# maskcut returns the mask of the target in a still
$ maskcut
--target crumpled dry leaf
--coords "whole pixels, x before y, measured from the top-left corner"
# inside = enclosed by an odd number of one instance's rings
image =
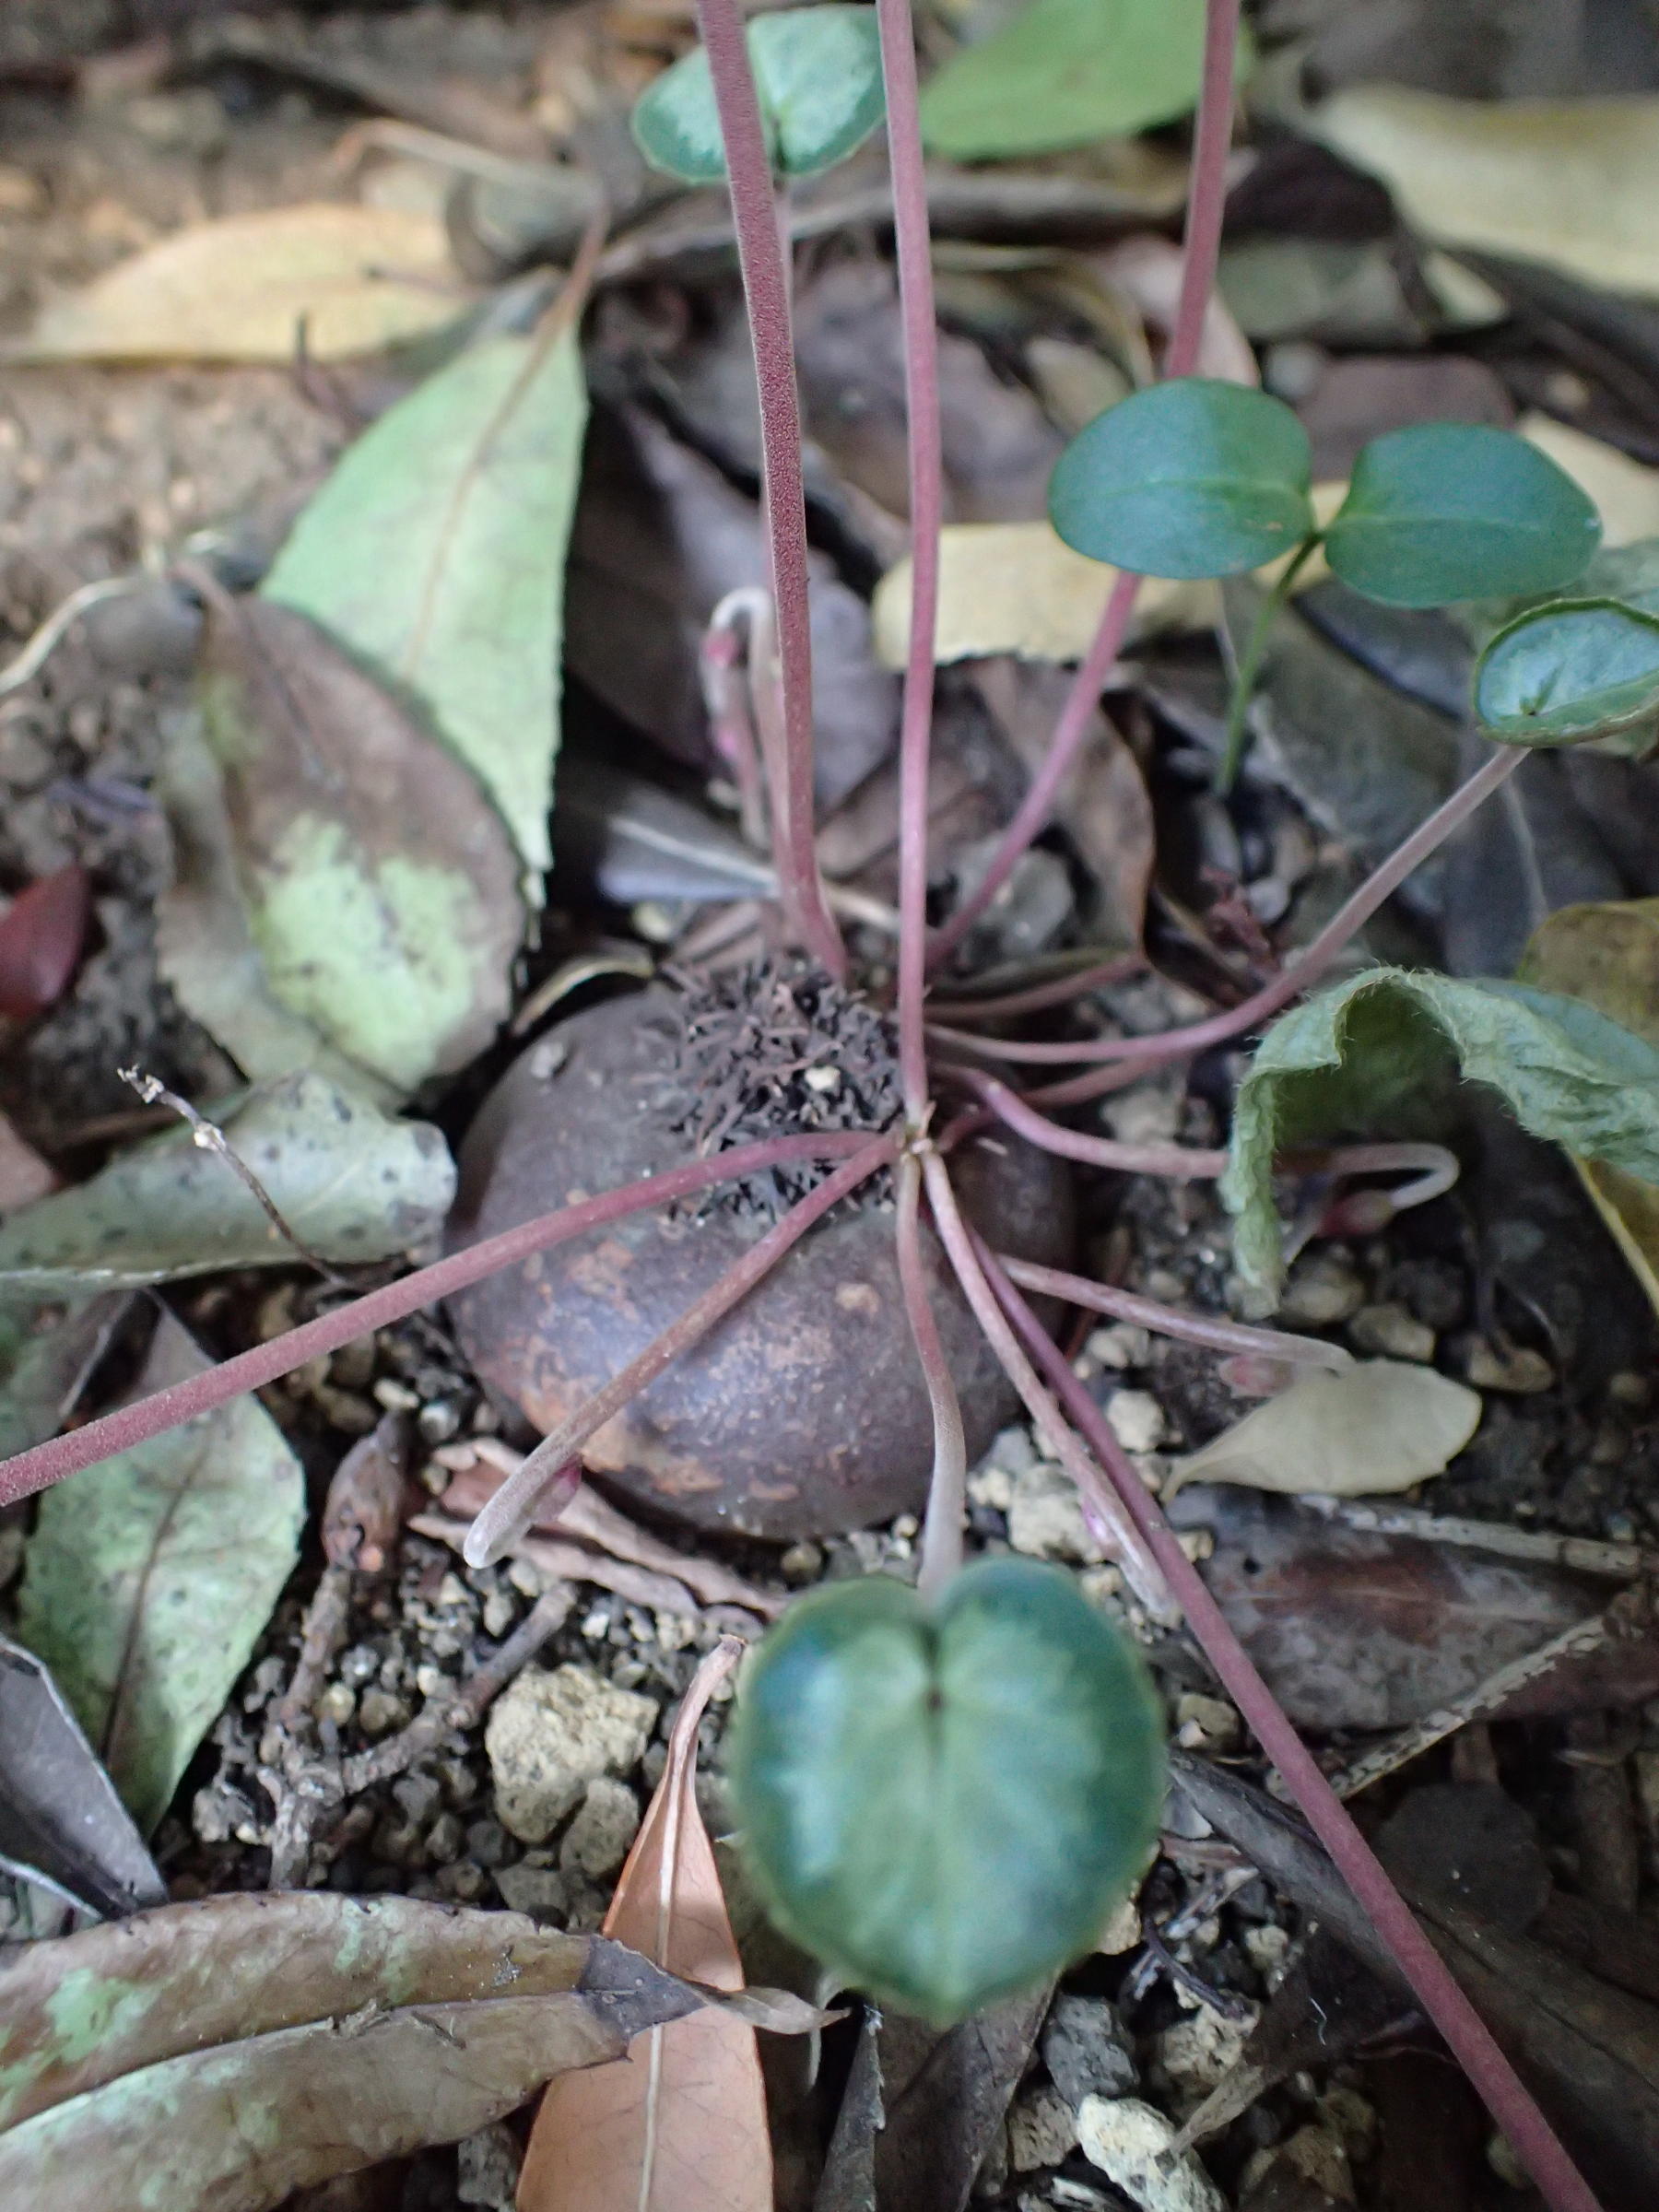
[[[51,1942],[14,1947],[0,1973],[0,2202],[52,2204],[55,2212],[145,2212],[162,2187],[170,2212],[263,2212],[307,2184],[475,2131],[512,2109],[554,2072],[617,2057],[640,2030],[698,2009],[701,1995],[612,1941],[540,1930],[520,1914],[465,1911],[397,1898],[358,1900],[314,1893],[215,1897]]]
[[[56,1433],[128,1307],[131,1292],[117,1290],[49,1302],[34,1292],[0,1297],[0,1457],[20,1452]]]
[[[167,1888],[109,1778],[43,1663],[35,1654],[0,1636],[0,1871],[46,1882],[87,1910],[114,1917],[166,1901]]]
[[[1659,191],[1659,97],[1571,100],[1465,100],[1375,83],[1353,87],[1295,116],[1298,126],[1387,183],[1410,226],[1433,241],[1546,265],[1596,287],[1659,297],[1659,238],[1650,216]]]
[[[401,698],[412,700],[492,799],[531,871],[548,865],[547,816],[559,739],[563,583],[587,415],[582,360],[567,291],[531,334],[499,333],[480,339],[377,419],[347,451],[303,512],[262,585],[263,595],[312,618]]]
[[[1534,934],[1518,971],[1521,980],[1586,1002],[1653,1044],[1659,1044],[1659,898],[1565,907],[1547,918]],[[1659,1312],[1659,1187],[1606,1163],[1575,1157],[1572,1162],[1597,1211],[1653,1305]]]
[[[1166,1489],[1167,1496],[1194,1480],[1232,1483],[1293,1495],[1310,1493],[1348,1497],[1395,1493],[1440,1473],[1472,1438],[1483,1410],[1480,1394],[1425,1366],[1383,1360],[1359,1362],[1343,1371],[1310,1373],[1256,1408],[1202,1449],[1174,1463]]]
[[[203,698],[209,740],[223,767],[236,865],[250,928],[271,994],[374,1078],[401,1091],[465,1065],[488,1042],[510,1005],[510,968],[525,924],[515,858],[506,828],[473,774],[309,619],[286,606],[257,597],[211,606],[202,649]]]
[[[171,1279],[232,1267],[293,1264],[295,1254],[231,1168],[182,1124],[119,1156],[90,1180],[41,1200],[0,1226],[0,1289],[47,1299]],[[303,1074],[252,1089],[218,1123],[229,1147],[255,1174],[296,1236],[323,1257],[345,1265],[390,1258],[436,1233],[454,1195],[455,1170],[439,1132],[429,1124],[394,1120],[318,1075]]]
[[[582,491],[573,529],[567,590],[567,657],[571,669],[609,708],[678,758],[705,771],[718,765],[711,746],[698,657],[702,633],[717,604],[728,592],[764,582],[765,559],[757,505],[731,486],[720,470],[641,410],[596,407],[585,453]],[[814,671],[815,774],[819,801],[831,806],[856,788],[890,750],[897,735],[898,688],[872,656],[868,609],[816,549],[808,558]]]
[[[305,1512],[304,1471],[277,1426],[254,1396],[243,1396],[83,1472],[76,1481],[44,1493],[28,1546],[18,1608],[20,1638],[47,1663],[143,1831],[152,1831],[197,1745],[220,1711],[295,1563]],[[164,1313],[134,1392],[139,1396],[205,1371],[211,1363],[179,1323]]]
[[[306,203],[206,221],[165,238],[76,291],[47,304],[29,332],[0,347],[0,359],[18,360],[199,360],[289,363],[296,358],[301,334],[310,358],[327,360],[366,353],[428,335],[455,323],[468,307],[441,221],[406,210],[327,203]]]
[[[712,2011],[648,2030],[640,2046],[616,2064],[555,2081],[545,2096],[531,2136],[517,2197],[518,2212],[772,2212],[773,2175],[765,2097],[754,2030],[730,2015]],[[695,1791],[698,1729],[710,1696],[738,1658],[742,1645],[728,1638],[700,1665],[674,1722],[665,1771],[619,1878],[603,1926],[605,1935],[636,1948],[671,1972],[721,1990],[741,1990],[745,1974],[727,1915],[713,1853],[697,1808]]]
[[[999,653],[1059,663],[1081,659],[1092,640],[1119,571],[1074,551],[1044,522],[947,524],[941,533],[939,612],[935,643],[937,665]],[[1214,584],[1147,580],[1137,596],[1133,638],[1157,629],[1210,628],[1218,618],[1218,602]],[[908,651],[912,583],[908,557],[883,575],[872,603],[877,654],[884,667],[902,669]]]

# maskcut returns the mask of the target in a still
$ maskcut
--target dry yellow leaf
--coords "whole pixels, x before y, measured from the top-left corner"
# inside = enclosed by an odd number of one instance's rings
[[[941,535],[940,603],[935,658],[941,665],[971,657],[1009,653],[1029,659],[1062,662],[1081,658],[1095,632],[1118,571],[1072,551],[1045,522],[946,525]],[[1218,602],[1214,584],[1147,581],[1138,595],[1134,635],[1159,629],[1203,628],[1218,619]],[[876,651],[884,666],[903,669],[908,643],[912,564],[906,558],[880,580],[873,607]]]
[[[1659,899],[1571,905],[1549,916],[1533,935],[1518,971],[1521,980],[1536,987],[1580,999],[1653,1045],[1659,1046]],[[1659,1312],[1659,1188],[1617,1168],[1574,1157],[1572,1162],[1593,1202],[1655,1310]]]
[[[1576,481],[1595,504],[1602,518],[1604,545],[1618,547],[1659,534],[1659,470],[1642,465],[1609,444],[1542,414],[1529,414],[1517,425],[1522,434]]]
[[[430,217],[395,208],[309,203],[194,225],[122,262],[90,285],[45,305],[31,330],[5,347],[2,358],[17,360],[199,360],[284,363],[295,359],[301,324],[308,355],[325,360],[371,352],[453,324],[469,303],[441,223]]]
[[[1292,1495],[1319,1494],[1344,1497],[1394,1494],[1440,1473],[1468,1442],[1482,1417],[1479,1394],[1424,1365],[1371,1359],[1335,1372],[1313,1372],[1261,1405],[1199,1451],[1176,1462],[1163,1488],[1166,1499],[1191,1480],[1229,1483]]]
[[[1543,264],[1593,285],[1645,296],[1659,296],[1659,229],[1653,213],[1659,197],[1659,98],[1643,96],[1548,100],[1471,101],[1393,87],[1372,85],[1349,88],[1295,117],[1299,126],[1388,185],[1408,224],[1436,243]]]

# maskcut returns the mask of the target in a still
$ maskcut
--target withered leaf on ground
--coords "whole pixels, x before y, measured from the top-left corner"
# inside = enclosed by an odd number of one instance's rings
[[[329,360],[376,350],[453,325],[469,307],[440,220],[406,210],[318,202],[265,209],[193,225],[124,261],[85,288],[47,304],[29,331],[0,347],[0,358],[29,361],[122,360],[293,361],[301,327],[311,358]]]
[[[120,1155],[90,1180],[46,1197],[0,1226],[0,1287],[13,1297],[65,1298],[118,1286],[138,1286],[225,1268],[293,1264],[296,1254],[231,1167],[182,1123]],[[391,1258],[436,1232],[454,1194],[455,1171],[442,1138],[431,1124],[394,1120],[319,1074],[301,1074],[255,1087],[231,1106],[219,1125],[229,1147],[257,1178],[296,1237],[324,1259],[345,1265]]]
[[[0,1300],[0,1454],[19,1452],[56,1433],[128,1307],[128,1292],[113,1291],[50,1305],[33,1293]]]
[[[49,2203],[68,2212],[142,2212],[162,2187],[171,2212],[262,2212],[303,2185],[474,2131],[511,2110],[554,2072],[618,2056],[640,2030],[698,2009],[701,1995],[612,1941],[542,1931],[519,1914],[461,1911],[398,1898],[356,1900],[315,1893],[218,1897],[13,1951],[0,1971],[0,2200]]]
[[[1426,1366],[1378,1359],[1360,1362],[1339,1372],[1307,1373],[1197,1451],[1174,1464],[1165,1494],[1194,1480],[1241,1484],[1263,1490],[1350,1497],[1398,1492],[1439,1473],[1468,1441],[1482,1417],[1480,1394]]]
[[[518,2212],[772,2212],[772,2162],[763,2085],[754,2031],[730,2014],[711,2011],[648,2030],[639,2047],[615,2064],[552,2083],[536,2117],[519,2188]],[[697,1734],[709,1698],[736,1660],[742,1645],[726,1639],[704,1660],[675,1719],[665,1772],[618,1880],[603,1933],[632,1946],[670,1971],[724,1991],[741,1989],[745,1974],[728,1919],[713,1853],[696,1805]]]
[[[712,465],[643,411],[599,406],[594,415],[572,540],[567,592],[567,654],[571,670],[610,709],[678,759],[705,770],[714,765],[699,669],[699,645],[709,617],[728,592],[764,581],[765,560],[758,508]],[[869,610],[816,550],[809,556],[817,785],[821,803],[830,806],[853,791],[890,751],[897,735],[898,687],[872,658]]]
[[[398,1090],[465,1065],[489,1041],[509,1006],[509,970],[525,924],[514,853],[502,821],[473,774],[306,618],[271,601],[252,598],[211,606],[203,648],[203,692],[210,740],[222,766],[239,876],[252,930],[272,993],[347,1057]]]
[[[37,1656],[0,1636],[0,1870],[45,1881],[96,1913],[116,1916],[165,1900],[166,1888],[120,1798],[43,1664]]]
[[[530,872],[547,868],[553,768],[559,747],[563,582],[588,409],[571,297],[562,295],[531,333],[483,336],[377,419],[347,451],[302,513],[261,587],[265,597],[310,618],[419,714],[489,795]],[[493,909],[498,895],[492,886],[480,894]]]
[[[1210,1526],[1217,1544],[1202,1572],[1280,1703],[1300,1725],[1321,1732],[1402,1728],[1447,1705],[1596,1609],[1595,1586],[1559,1571],[1534,1569],[1418,1540],[1329,1526],[1289,1501],[1246,1490],[1192,1487],[1172,1502],[1171,1518],[1182,1527]],[[1659,1690],[1659,1643],[1650,1638],[1566,1661],[1521,1692],[1507,1712],[1540,1713],[1641,1701]]]
[[[95,1466],[43,1495],[29,1543],[19,1606],[20,1636],[48,1664],[142,1830],[155,1829],[197,1743],[218,1714],[295,1563],[304,1512],[304,1473],[279,1429],[256,1398],[243,1396]],[[164,1313],[134,1394],[141,1395],[204,1371],[211,1363],[179,1323]]]

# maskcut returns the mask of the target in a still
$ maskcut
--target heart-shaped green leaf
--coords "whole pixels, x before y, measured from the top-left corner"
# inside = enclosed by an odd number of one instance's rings
[[[1558,590],[1580,576],[1600,543],[1600,520],[1591,500],[1556,464],[1522,438],[1488,427],[1435,422],[1412,426],[1374,439],[1358,456],[1347,499],[1326,533],[1325,548],[1331,569],[1349,586],[1385,604],[1418,606]]]
[[[872,6],[835,4],[761,15],[748,25],[747,37],[767,144],[774,170],[785,176],[807,175],[827,169],[854,150],[882,120],[885,103],[876,10]],[[712,182],[725,177],[725,159],[707,53],[700,45],[655,79],[636,104],[632,119],[635,137],[651,165],[690,182]]]
[[[882,1575],[831,1586],[801,1600],[762,1642],[744,1677],[733,1735],[731,1773],[747,1855],[780,1924],[850,1983],[943,2025],[1057,1970],[1086,1948],[1142,1870],[1156,1837],[1162,1799],[1164,1758],[1158,1704],[1136,1653],[1060,1571],[1010,1558],[970,1567],[931,1612],[910,1588]]]
[[[1056,465],[1050,486],[1050,514],[1058,535],[1085,556],[1141,574],[1182,581],[1218,577],[1255,569],[1293,549],[1315,526],[1309,498],[1311,458],[1308,438],[1290,408],[1260,391],[1216,380],[1186,378],[1149,387],[1105,411],[1074,438]]]
[[[1431,973],[1373,967],[1292,1009],[1268,1029],[1237,1094],[1229,1163],[1218,1190],[1235,1220],[1234,1262],[1247,1284],[1276,1291],[1284,1269],[1273,1188],[1274,1157],[1287,1147],[1347,1135],[1395,1135],[1437,1097],[1447,1111],[1455,1107],[1461,1083],[1488,1086],[1531,1133],[1659,1184],[1659,1050],[1579,1000],[1504,982],[1458,980]]]
[[[1477,717],[1488,735],[1505,742],[1542,747],[1618,739],[1618,749],[1641,757],[1652,751],[1659,718],[1659,619],[1611,599],[1560,601],[1529,610],[1495,634],[1477,664],[1473,694]]]

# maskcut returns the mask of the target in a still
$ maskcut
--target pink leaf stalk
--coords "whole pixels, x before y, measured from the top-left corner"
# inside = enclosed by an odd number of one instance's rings
[[[469,1566],[489,1566],[529,1529],[546,1495],[584,1442],[701,1338],[770,1273],[811,1226],[896,1156],[897,1146],[890,1136],[873,1139],[793,1208],[662,1333],[543,1440],[491,1497],[473,1522],[463,1549]]]
[[[808,952],[834,977],[845,977],[845,948],[827,904],[814,849],[812,669],[804,481],[787,267],[780,244],[772,174],[737,0],[698,0],[698,19],[708,57],[728,171],[732,209],[759,389],[763,501],[778,636],[785,739],[783,774],[771,792],[777,865],[786,913]]]
[[[1425,2011],[1442,2036],[1554,2212],[1599,2212],[1597,2201],[1482,2018],[1416,1919],[1271,1693],[1097,1406],[994,1257],[981,1248],[986,1276],[1018,1333],[1110,1479],[1118,1500],[1165,1577],[1212,1666],[1395,1960]]]
[[[1276,977],[1236,1007],[1196,1023],[1145,1037],[1088,1040],[1071,1043],[1026,1043],[949,1032],[949,1041],[963,1050],[1013,1062],[1044,1065],[1088,1062],[1114,1064],[1108,1082],[1087,1077],[1032,1094],[1047,1104],[1071,1103],[1088,1098],[1167,1063],[1213,1047],[1255,1029],[1314,984],[1397,887],[1517,770],[1526,756],[1524,747],[1499,748],[1377,868],[1301,953]]]
[[[1353,1357],[1342,1347],[1317,1339],[1174,1309],[1141,1295],[1061,1270],[997,1254],[998,1265],[1019,1288],[1230,1356],[1269,1359],[1342,1371],[1353,1366]]]
[[[907,1317],[928,1394],[934,1430],[934,1458],[925,1513],[918,1582],[922,1595],[935,1597],[962,1565],[967,1465],[966,1442],[959,1399],[930,1300],[921,1242],[920,1212],[922,1171],[914,1153],[906,1152],[900,1160],[897,1176],[896,1255]]]
[[[1203,75],[1188,199],[1182,285],[1174,329],[1162,370],[1165,377],[1189,376],[1196,365],[1205,319],[1214,285],[1226,197],[1226,169],[1234,110],[1234,69],[1241,0],[1208,0]],[[1093,641],[1072,683],[1044,762],[1000,841],[981,884],[932,938],[929,967],[945,962],[1000,890],[1018,861],[1048,822],[1059,789],[1082,747],[1100,695],[1122,647],[1141,579],[1126,572],[1118,577]]]
[[[901,717],[900,815],[900,935],[897,997],[901,1082],[907,1116],[915,1128],[924,1118],[929,1095],[924,1034],[926,947],[927,802],[943,499],[941,421],[929,222],[910,0],[877,0],[885,88],[905,368],[912,570],[910,628]]]
[[[78,1471],[276,1380],[357,1338],[395,1323],[506,1266],[631,1214],[776,1165],[854,1155],[870,1141],[858,1131],[774,1138],[734,1148],[544,1215],[423,1268],[170,1388],[152,1394],[80,1428],[0,1462],[0,1506],[11,1505]]]

